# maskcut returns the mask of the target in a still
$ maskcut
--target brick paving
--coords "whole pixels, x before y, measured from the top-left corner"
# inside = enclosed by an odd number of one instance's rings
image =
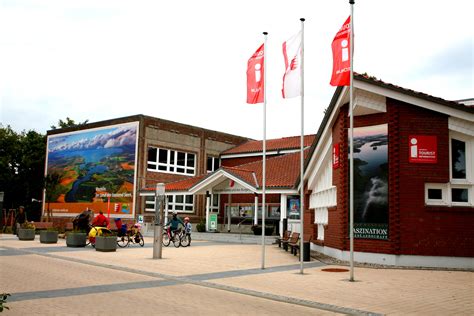
[[[162,260],[152,259],[151,238],[146,238],[146,247],[132,246],[113,253],[100,253],[91,248],[67,248],[63,239],[57,244],[40,245],[39,241],[19,241],[11,235],[0,235],[0,292],[8,292],[12,294],[6,305],[12,309],[4,315],[72,315],[113,313],[119,315],[134,313],[149,315],[168,313],[185,313],[213,315],[224,313],[230,315],[326,315],[338,313],[344,314],[437,315],[474,315],[474,272],[459,271],[355,268],[356,282],[348,282],[348,272],[337,273],[323,272],[322,268],[341,267],[314,261],[306,264],[305,275],[300,275],[298,259],[274,245],[266,246],[266,269],[261,270],[261,246],[198,241],[188,248],[164,247]]]

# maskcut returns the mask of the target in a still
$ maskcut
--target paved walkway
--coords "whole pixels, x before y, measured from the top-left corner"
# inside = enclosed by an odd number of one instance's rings
[[[0,235],[0,292],[8,292],[12,294],[6,305],[12,309],[4,315],[101,315],[105,312],[120,315],[132,313],[148,315],[175,313],[206,315],[226,314],[231,315],[315,315],[346,314],[363,315],[371,314],[474,315],[474,272],[355,268],[356,282],[348,282],[348,272],[326,272],[322,269],[346,267],[328,266],[316,260],[305,264],[305,275],[300,275],[298,259],[274,245],[266,247],[265,269],[261,269],[261,246],[199,241],[194,241],[190,248],[163,248],[163,260],[152,259],[152,238],[145,238],[145,248],[134,245],[113,253],[100,253],[91,248],[67,248],[63,239],[54,245],[42,244],[37,241],[20,241],[11,235]]]

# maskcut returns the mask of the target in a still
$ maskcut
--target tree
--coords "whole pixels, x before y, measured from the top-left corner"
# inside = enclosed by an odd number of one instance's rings
[[[57,196],[59,188],[61,177],[58,173],[52,173],[45,176],[44,181],[45,197],[45,201],[47,204],[47,221],[49,222],[52,216],[52,213],[50,207],[50,202],[54,200]]]
[[[64,121],[61,119],[59,119],[58,123],[58,127],[54,126],[56,125],[50,125],[51,129],[54,129],[72,127],[81,126],[87,124],[89,120],[86,120],[83,122],[76,123],[76,122],[68,117],[67,116],[65,121]]]

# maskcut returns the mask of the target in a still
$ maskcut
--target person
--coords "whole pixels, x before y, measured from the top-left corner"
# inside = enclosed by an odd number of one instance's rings
[[[175,211],[173,211],[172,218],[168,224],[167,226],[169,226],[171,231],[171,236],[173,240],[174,238],[174,237],[178,229],[180,224],[184,227],[184,224],[182,220],[177,216],[177,212]]]
[[[89,225],[93,217],[93,214],[92,210],[91,210],[87,208],[87,209],[73,219],[73,229],[75,230],[88,231]]]
[[[18,231],[21,226],[22,225],[27,221],[26,214],[23,206],[19,206],[19,210],[15,217],[15,222],[16,234],[18,234]]]
[[[191,243],[191,239],[192,223],[191,225],[189,217],[185,217],[184,220],[184,226],[185,232],[189,239],[189,247]]]
[[[99,213],[94,219],[92,222],[93,227],[94,226],[103,227],[108,227],[109,223],[109,222],[108,218],[104,216],[102,211],[99,211]]]

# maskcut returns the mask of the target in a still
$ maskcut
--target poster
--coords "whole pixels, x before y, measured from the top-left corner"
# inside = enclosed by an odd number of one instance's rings
[[[287,210],[288,214],[287,218],[290,219],[300,219],[300,197],[298,196],[288,196],[287,199]]]
[[[354,128],[354,238],[379,239],[388,239],[388,137],[388,124],[382,124],[382,125]]]
[[[54,135],[49,135],[47,141],[47,160],[46,174],[58,174],[60,178],[59,184],[52,197],[49,206],[54,216],[75,216],[88,208],[93,210],[96,215],[100,210],[107,214],[109,210],[112,216],[123,217],[134,217],[134,201],[138,127],[138,122],[129,123]],[[48,203],[45,203],[44,208],[48,208]]]

